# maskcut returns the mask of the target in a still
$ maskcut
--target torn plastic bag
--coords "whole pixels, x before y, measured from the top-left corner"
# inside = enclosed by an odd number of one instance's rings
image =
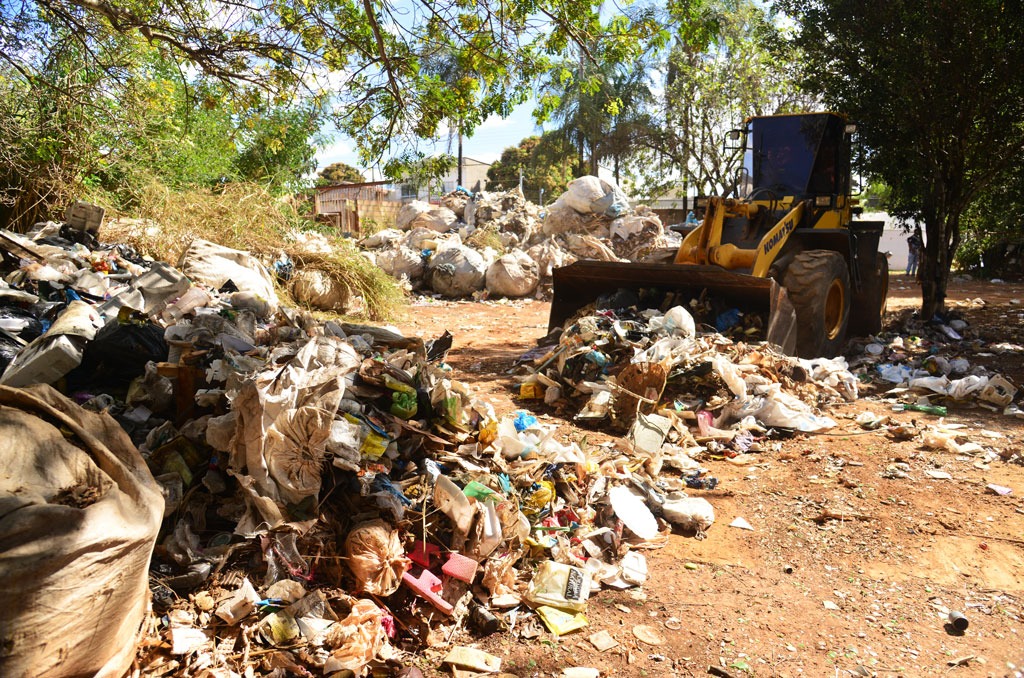
[[[334,651],[323,666],[324,675],[328,675],[341,671],[348,670],[359,676],[363,675],[367,664],[373,660],[388,643],[383,624],[385,613],[371,601],[366,599],[359,599],[354,602],[349,615],[332,626],[326,633],[324,646]]]
[[[671,497],[662,505],[663,517],[675,526],[685,530],[695,530],[699,539],[704,533],[712,525],[715,519],[713,506],[706,499],[698,497],[683,497]]]
[[[197,239],[183,253],[178,263],[178,267],[182,273],[191,278],[219,290],[229,282],[233,283],[236,291],[251,292],[268,302],[269,314],[277,313],[277,299],[272,275],[257,259],[247,252],[231,249],[205,240]]]
[[[149,562],[163,513],[162,493],[126,432],[108,415],[88,412],[46,385],[21,389],[0,387],[0,429],[4,442],[0,454],[0,571],[5,579],[0,594],[0,675],[41,677],[79,675],[119,677],[126,673],[135,654],[136,640],[149,602]]]
[[[388,596],[396,592],[401,583],[403,575],[410,569],[411,562],[405,555],[401,539],[397,530],[382,520],[377,519],[359,524],[352,529],[345,540],[345,551],[348,558],[347,563],[355,576],[358,591],[383,596]]]
[[[778,383],[765,388],[759,388],[758,395],[750,397],[743,401],[735,400],[724,407],[719,417],[714,423],[716,427],[721,428],[733,421],[738,421],[750,416],[767,427],[794,429],[804,432],[814,432],[836,427],[836,422],[831,418],[813,414],[809,406],[793,396],[782,391]]]
[[[337,410],[345,389],[344,376],[357,370],[361,359],[349,343],[334,336],[311,339],[282,367],[272,366],[243,384],[231,407],[237,415],[229,462],[230,473],[240,480],[249,509],[236,528],[236,533],[251,536],[259,529],[274,528],[284,521],[283,504],[315,495],[319,489],[319,460],[323,459],[326,443],[330,436],[332,415]],[[300,449],[288,451],[288,445],[298,443]],[[295,412],[304,407],[302,415]]]

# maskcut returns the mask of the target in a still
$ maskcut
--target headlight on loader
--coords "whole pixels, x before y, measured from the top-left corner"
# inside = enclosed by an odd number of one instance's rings
[[[820,195],[815,198],[815,205],[818,207],[832,207],[832,199],[833,199],[831,195]]]

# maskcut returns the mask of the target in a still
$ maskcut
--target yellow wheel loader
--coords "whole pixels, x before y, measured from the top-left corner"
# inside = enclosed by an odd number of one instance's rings
[[[686,233],[671,264],[581,261],[554,271],[554,292],[549,329],[559,328],[585,306],[614,307],[613,297],[621,301],[623,292],[657,305],[692,294],[721,299],[744,312],[767,313],[766,338],[788,353],[807,358],[838,355],[848,334],[865,335],[880,331],[888,289],[887,257],[877,251],[883,222],[852,220],[856,208],[851,197],[850,148],[854,128],[841,114],[811,113],[748,118],[743,128],[729,133],[752,169],[739,183],[746,196],[738,198],[717,197],[697,198],[697,209],[704,208],[703,222]]]

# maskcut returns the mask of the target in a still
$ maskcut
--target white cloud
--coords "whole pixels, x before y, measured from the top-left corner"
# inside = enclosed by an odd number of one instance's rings
[[[496,114],[492,114],[477,127],[477,131],[483,131],[508,127],[516,123],[516,122],[512,117],[504,118]]]

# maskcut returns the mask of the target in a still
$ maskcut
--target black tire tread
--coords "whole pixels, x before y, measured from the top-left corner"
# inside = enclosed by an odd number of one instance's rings
[[[796,255],[783,275],[783,284],[796,312],[797,320],[797,355],[805,358],[834,357],[845,342],[845,335],[849,321],[851,297],[847,265],[841,254],[830,250],[807,250]],[[846,306],[843,310],[842,328],[835,339],[826,339],[824,328],[824,307],[828,289],[837,275],[842,279],[846,289]]]

